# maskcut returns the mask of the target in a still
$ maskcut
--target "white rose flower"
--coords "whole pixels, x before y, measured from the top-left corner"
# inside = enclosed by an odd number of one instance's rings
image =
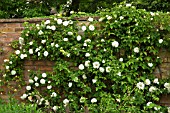
[[[47,86],[47,89],[51,89],[52,88],[51,84],[50,86]]]
[[[93,22],[93,18],[89,17],[88,20],[89,22]]]
[[[105,40],[103,39],[101,39],[101,42],[105,42]]]
[[[68,38],[65,38],[62,40],[67,41],[68,41]]]
[[[16,50],[15,53],[16,55],[20,54],[20,50]]]
[[[40,82],[41,84],[45,84],[45,79],[41,79]]]
[[[46,24],[44,25],[50,24],[50,20],[46,20],[44,24]]]
[[[95,83],[98,81],[96,79],[92,79],[92,82]]]
[[[42,40],[41,43],[44,44],[46,43],[46,40]]]
[[[69,100],[68,99],[64,99],[63,102],[66,106],[69,102]]]
[[[116,41],[112,42],[112,44],[113,47],[118,47],[119,45],[120,44]]]
[[[159,40],[160,45],[163,41],[163,39],[159,39]]]
[[[83,46],[87,46],[87,43],[84,43]]]
[[[153,92],[157,90],[157,88],[153,86],[152,85],[149,89],[149,92]]]
[[[31,84],[35,82],[31,79],[29,79],[29,83],[31,83]]]
[[[151,67],[153,66],[153,63],[148,63],[148,66]]]
[[[34,80],[37,81],[38,79],[37,75],[36,77],[35,75]]]
[[[150,85],[151,83],[152,82],[148,79],[146,79],[145,82],[146,85]]]
[[[64,21],[63,24],[64,26],[68,26],[69,22],[70,21]]]
[[[51,97],[56,97],[57,95],[54,91],[51,95]]]
[[[22,59],[24,59],[24,54],[21,54],[20,57]]]
[[[123,58],[119,58],[119,61],[122,62],[123,62]]]
[[[94,31],[95,29],[96,28],[92,25],[90,25],[89,28],[90,31]]]
[[[23,45],[24,43],[24,38],[20,37],[19,38],[19,44]]]
[[[99,69],[98,68],[100,67],[100,63],[97,61],[95,62],[93,62],[93,68]]]
[[[40,56],[40,54],[42,53],[38,52],[38,56]]]
[[[101,18],[100,17],[98,21],[101,22],[105,19],[102,17]]]
[[[96,103],[97,101],[97,99],[96,98],[92,98],[91,101],[91,103]]]
[[[86,30],[86,26],[82,26],[82,31],[85,31]]]
[[[29,41],[29,45],[33,45],[33,44],[32,40],[30,43]]]
[[[43,33],[43,31],[41,30],[37,33],[40,35],[44,34]]]
[[[46,57],[48,56],[48,52],[46,50],[44,53],[45,58]]]
[[[47,75],[46,73],[42,73],[42,77],[44,78],[48,76]]]
[[[80,99],[80,103],[84,103],[86,99],[85,97],[81,97]]]
[[[27,94],[24,94],[20,97],[23,101],[26,97],[27,98],[28,95]]]
[[[54,43],[51,43],[51,47],[55,46],[54,45]]]
[[[56,29],[57,28],[53,25],[52,27],[51,25],[51,30],[55,31]]]
[[[131,7],[131,4],[127,3],[129,4],[126,4],[126,7]]]
[[[35,83],[35,86],[38,87],[39,85],[39,83]]]
[[[85,43],[89,42],[90,44],[91,40],[92,39],[87,39],[84,41]]]
[[[139,53],[139,48],[137,47],[135,47],[134,50],[135,53]]]
[[[106,71],[108,74],[111,70],[111,67],[109,66],[107,68],[106,66]]]
[[[12,61],[9,61],[10,64],[12,64]]]
[[[60,46],[57,44],[54,46],[57,48]]]
[[[36,48],[35,52],[37,52],[41,49],[38,48]]]
[[[74,14],[74,11],[70,11],[70,14]]]
[[[84,73],[82,76],[83,79],[87,79],[86,75]]]
[[[142,89],[143,90],[145,86],[146,85],[142,82],[138,82],[140,83],[137,83],[137,87],[138,89]]]
[[[47,25],[49,26],[46,26],[46,29],[51,29],[51,26]]]
[[[56,107],[58,106],[53,106],[53,108],[52,109],[56,112],[58,108]]]
[[[4,62],[9,62],[9,59],[4,59]]]
[[[51,81],[48,81],[48,83],[51,83]]]
[[[71,20],[69,20],[69,24],[73,24],[73,21]]]
[[[101,68],[100,66],[99,71],[103,73],[105,70],[102,66]]]
[[[82,64],[80,64],[78,68],[81,70],[83,70],[84,69],[84,65]]]
[[[85,66],[88,67],[90,66],[90,61],[88,60],[89,61],[85,61]]]
[[[170,88],[170,83],[165,83],[164,86],[166,88]]]
[[[153,82],[154,83],[159,84],[158,78],[155,78]]]
[[[26,90],[31,90],[31,86],[26,86]]]
[[[81,40],[81,36],[79,34],[77,37],[77,41],[80,41]]]
[[[76,82],[78,82],[79,78],[78,80],[78,77],[74,77],[73,81]]]
[[[6,66],[6,70],[10,69],[9,68],[9,66]]]
[[[73,33],[71,32],[66,33],[69,35],[73,35]]]
[[[122,16],[120,16],[120,20],[124,19],[124,17]]]
[[[45,100],[45,105],[49,105],[50,104],[48,100]]]
[[[148,102],[147,105],[147,106],[151,106],[149,105],[152,104],[152,102]]]
[[[60,24],[58,25],[62,24],[62,19],[57,19],[57,24]]]
[[[69,82],[68,86],[71,87],[72,87],[72,82]]]
[[[13,69],[11,72],[11,75],[15,75],[16,73],[15,69],[14,71]]]
[[[105,63],[105,60],[102,60],[102,63]]]
[[[90,57],[90,53],[86,53],[85,56],[86,57]]]
[[[108,21],[109,20],[113,18],[110,16],[107,17]]]
[[[118,72],[117,74],[118,76],[122,76],[121,73],[122,72]]]
[[[29,49],[29,54],[33,54],[33,49]]]

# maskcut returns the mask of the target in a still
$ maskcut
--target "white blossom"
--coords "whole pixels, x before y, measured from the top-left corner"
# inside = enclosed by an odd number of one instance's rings
[[[51,25],[51,30],[55,31],[56,29],[57,28],[53,25],[52,27]]]
[[[142,89],[143,90],[145,86],[146,85],[142,82],[138,82],[140,83],[137,83],[137,87],[138,89]]]
[[[36,77],[35,75],[34,80],[37,81],[38,79],[37,75]]]
[[[105,63],[105,60],[102,60],[102,63]]]
[[[109,66],[107,68],[106,66],[106,71],[108,74],[111,70],[111,67]]]
[[[105,42],[105,40],[103,39],[101,39],[101,42]]]
[[[91,103],[96,103],[97,101],[97,99],[96,98],[92,98],[91,101]]]
[[[99,71],[103,73],[105,70],[102,66],[101,68],[100,66]]]
[[[139,48],[137,47],[135,47],[134,50],[135,53],[139,53]]]
[[[126,6],[127,7],[131,7],[131,4],[127,3]]]
[[[57,24],[60,24],[58,25],[62,24],[62,19],[57,19]]]
[[[151,83],[152,82],[148,79],[146,79],[145,82],[146,85],[150,85]]]
[[[85,31],[86,30],[86,26],[82,26],[82,31]]]
[[[153,63],[148,63],[149,68],[150,67],[153,67]]]
[[[28,95],[27,94],[24,94],[20,97],[23,101],[26,97],[27,98]]]
[[[101,22],[105,19],[102,17],[101,18],[100,17],[98,21]]]
[[[29,45],[33,45],[33,44],[32,40],[30,43],[29,41]]]
[[[108,21],[109,20],[113,18],[111,16],[107,16]]]
[[[31,79],[29,79],[29,83],[31,83],[31,84],[35,82]]]
[[[14,71],[13,69],[11,72],[11,75],[15,75],[16,73],[15,69]]]
[[[84,43],[83,46],[87,46],[87,43]]]
[[[70,11],[70,14],[74,14],[74,11]]]
[[[24,43],[24,38],[20,37],[19,38],[19,44],[23,45]]]
[[[164,86],[166,88],[170,88],[170,83],[165,83]]]
[[[94,31],[95,29],[96,28],[92,25],[90,25],[89,28],[90,31]]]
[[[93,18],[89,17],[88,20],[89,22],[93,22]]]
[[[82,76],[83,79],[87,79],[86,75],[84,73]]]
[[[41,84],[45,84],[45,79],[41,79],[40,82]]]
[[[157,88],[153,86],[152,85],[149,89],[149,92],[153,92],[157,90]]]
[[[69,82],[68,86],[71,87],[72,87],[72,82]]]
[[[68,41],[68,38],[65,38],[62,40],[67,41]]]
[[[16,50],[15,53],[16,55],[20,54],[20,50]]]
[[[50,104],[48,100],[45,100],[45,105],[49,105]]]
[[[66,106],[69,102],[69,100],[68,99],[64,99],[63,102]]]
[[[119,61],[122,62],[123,62],[123,58],[119,58]]]
[[[48,56],[48,52],[47,51],[43,51],[45,52],[43,53],[46,58]]]
[[[46,43],[46,40],[42,40],[41,43],[44,44]]]
[[[85,53],[85,57],[89,57],[90,55],[90,53]]]
[[[122,72],[118,72],[117,74],[118,76],[122,76],[121,73]]]
[[[89,61],[85,61],[85,66],[88,67],[90,66],[90,61],[88,60]]]
[[[26,90],[31,90],[31,86],[26,86]]]
[[[54,91],[51,95],[51,97],[56,97],[57,95]]]
[[[64,26],[68,26],[69,22],[70,21],[64,21],[63,24]]]
[[[73,33],[71,32],[66,33],[69,35],[73,35]]]
[[[80,41],[81,40],[81,36],[79,34],[77,37],[77,41]]]
[[[56,112],[58,108],[56,107],[58,106],[53,106],[52,109]]]
[[[153,82],[154,83],[159,84],[158,78],[155,78]]]
[[[54,45],[54,43],[51,43],[51,47],[55,46]]]
[[[96,79],[92,79],[92,82],[95,83],[98,81]]]
[[[35,86],[38,87],[39,85],[39,83],[35,83]]]
[[[50,85],[46,87],[48,88],[46,89],[51,89],[53,87]]]
[[[113,47],[118,47],[119,45],[120,44],[116,41],[112,42],[112,44]]]
[[[120,16],[120,20],[124,19],[124,17],[122,16]]]
[[[40,35],[44,34],[43,33],[43,31],[41,30],[37,33]]]
[[[57,44],[55,44],[55,47],[58,48],[60,46]]]
[[[148,101],[147,106],[149,106],[153,103],[151,102],[149,102]]]
[[[84,65],[82,64],[80,64],[78,68],[81,70],[83,70],[84,69]]]
[[[48,76],[47,75],[46,73],[42,73],[42,77],[44,78]]]
[[[84,103],[86,99],[85,97],[81,97],[80,99],[80,103]]]
[[[27,54],[22,54],[21,53],[20,58],[23,59],[28,56],[27,55]]]
[[[44,24],[46,24],[44,25],[50,24],[50,20],[46,20]]]
[[[29,54],[33,54],[33,49],[29,49]]]
[[[100,66],[100,64],[97,60],[96,62],[93,62],[93,68],[97,68],[97,70]]]
[[[159,40],[160,45],[163,41],[163,39],[159,39]]]
[[[5,66],[6,70],[10,69],[9,68],[9,66]]]

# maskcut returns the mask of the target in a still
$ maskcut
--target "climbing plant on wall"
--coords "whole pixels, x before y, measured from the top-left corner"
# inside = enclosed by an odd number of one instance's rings
[[[104,10],[99,13],[98,12],[99,18],[95,20],[92,16],[88,18],[86,23],[81,23],[81,21],[74,21],[71,19],[63,19],[55,17],[37,24],[26,23],[24,29],[18,42],[18,46],[15,46],[16,51],[11,55],[9,60],[5,60],[5,71],[4,78],[7,80],[18,80],[22,81],[23,77],[23,62],[26,60],[41,60],[46,59],[55,62],[53,72],[37,72],[30,70],[29,83],[26,87],[26,92],[21,97],[21,99],[25,99],[34,104],[38,104],[40,107],[50,109],[56,112],[64,112],[67,106],[71,112],[80,112],[87,108],[91,112],[97,113],[100,112],[136,112],[167,112],[169,108],[156,104],[159,100],[161,94],[168,94],[170,91],[170,84],[167,79],[156,78],[153,74],[154,68],[161,63],[161,59],[158,57],[159,49],[166,45],[168,39],[164,37],[170,29],[168,21],[169,17],[165,14],[160,12],[148,12],[142,9],[137,10],[135,7],[130,4],[125,4],[116,6],[110,10]],[[163,15],[165,18],[160,19]]]

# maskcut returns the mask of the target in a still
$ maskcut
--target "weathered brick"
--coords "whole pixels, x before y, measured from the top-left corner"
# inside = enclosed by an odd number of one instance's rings
[[[24,61],[24,65],[27,66],[31,66],[35,63],[33,62],[35,61],[28,60]]]
[[[39,60],[41,61],[34,61],[34,65],[39,66],[46,66],[46,64],[44,60]]]
[[[15,32],[15,28],[7,27],[3,28],[0,28],[0,32],[5,33],[11,32]]]
[[[170,104],[170,95],[162,95],[160,99],[160,103],[163,104]]]
[[[47,66],[36,66],[36,70],[45,71],[53,71],[53,67]]]
[[[7,24],[5,23],[0,23],[0,28],[3,28],[7,26]]]
[[[18,33],[14,32],[16,33],[7,33],[7,37],[10,38],[14,38],[14,40],[17,40],[20,36],[22,34]]]
[[[16,29],[15,27],[15,32],[22,32],[24,29],[24,27],[17,27]]]
[[[8,22],[7,27],[10,27],[15,28],[16,27],[20,27],[20,23],[9,23]]]

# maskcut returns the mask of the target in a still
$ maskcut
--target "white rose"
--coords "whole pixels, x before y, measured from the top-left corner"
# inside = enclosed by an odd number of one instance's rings
[[[29,41],[29,45],[33,45],[33,44],[32,40],[30,43]]]
[[[123,62],[123,58],[120,58],[119,61],[122,62]]]
[[[124,17],[122,16],[120,16],[120,20],[124,19]]]
[[[138,89],[142,89],[143,90],[145,86],[146,85],[142,82],[138,82],[140,83],[136,83],[138,84],[136,85]]]
[[[74,11],[70,11],[70,14],[74,14]]]
[[[58,25],[62,24],[62,19],[57,19],[57,24],[60,24]]]
[[[101,42],[105,42],[105,40],[103,39],[101,39]]]
[[[131,7],[131,4],[127,3],[129,4],[126,4],[126,7]]]
[[[87,79],[86,75],[84,73],[82,76],[83,79]]]
[[[40,82],[41,84],[45,84],[45,79],[41,79]]]
[[[24,41],[24,38],[20,37],[19,38],[19,44],[23,45]]]
[[[20,50],[16,50],[15,53],[16,55],[20,54]]]
[[[97,99],[96,98],[92,98],[91,101],[91,103],[96,103],[97,101]]]
[[[89,59],[88,61],[85,61],[85,66],[87,67],[91,66],[89,65],[90,63]]]
[[[135,47],[134,50],[135,53],[139,53],[139,48],[137,47]]]
[[[159,84],[158,78],[155,78],[153,82],[154,83]]]
[[[68,99],[64,99],[63,102],[66,106],[69,102],[69,100]]]
[[[56,112],[58,108],[56,107],[58,106],[53,106],[53,108],[52,109]]]
[[[90,55],[90,53],[86,53],[85,56],[85,57],[89,57]]]
[[[48,76],[47,75],[46,73],[42,73],[42,77],[44,78]]]
[[[69,35],[73,35],[73,33],[71,32],[66,33]]]
[[[120,44],[116,41],[112,42],[112,44],[113,47],[118,47],[119,45]]]
[[[29,83],[31,83],[31,84],[35,82],[31,79],[29,79]]]
[[[84,69],[84,65],[82,64],[80,64],[78,68],[81,70],[83,70]]]
[[[146,85],[150,85],[151,83],[152,82],[148,79],[146,79],[145,82]]]
[[[109,66],[107,68],[106,66],[106,71],[108,74],[111,70],[111,67]]]
[[[62,40],[67,41],[68,41],[68,38],[65,38]]]
[[[48,52],[46,50],[44,53],[45,58],[46,57],[48,56]]]
[[[82,26],[82,31],[85,31],[86,30],[86,26]]]
[[[26,86],[26,90],[31,90],[31,86]]]
[[[122,76],[121,73],[122,72],[118,72],[117,74],[118,76]]]
[[[151,67],[153,66],[153,63],[148,63],[148,66]]]
[[[97,68],[97,70],[100,66],[100,63],[96,61],[97,62],[93,62],[93,68]]]
[[[38,87],[39,85],[39,83],[35,83],[35,86]]]
[[[166,88],[170,88],[170,83],[165,83],[164,86]]]
[[[68,86],[71,87],[72,87],[72,82],[69,82]]]
[[[42,40],[41,42],[42,44],[46,43],[46,40]]]
[[[27,98],[28,95],[27,94],[24,94],[20,97],[23,101],[26,97]]]
[[[38,33],[40,35],[44,34],[43,33],[41,29]]]
[[[14,71],[13,69],[11,72],[11,75],[15,75],[16,73],[15,69]]]
[[[51,89],[52,88],[51,84],[50,86],[47,86],[47,89]]]
[[[33,54],[33,49],[29,49],[29,54]]]
[[[51,30],[54,30],[52,31],[56,30],[56,28],[53,24],[53,26],[51,26]]]
[[[107,17],[108,21],[109,20],[113,18],[110,16]]]
[[[83,46],[87,46],[87,43],[84,43]]]
[[[36,77],[35,75],[34,80],[37,81],[38,79],[37,75]]]
[[[92,82],[95,83],[98,81],[96,79],[92,79]]]
[[[90,31],[94,31],[95,29],[96,28],[92,25],[90,25],[89,28]]]
[[[80,103],[84,103],[86,99],[85,97],[81,97],[80,99]]]
[[[70,21],[64,21],[63,24],[64,26],[68,26],[69,22]]]
[[[104,20],[104,18],[102,16],[98,21],[100,22]]]
[[[99,71],[103,73],[105,70],[102,66],[101,68],[100,66]]]
[[[57,48],[60,46],[57,44],[54,46]]]
[[[102,60],[102,63],[105,63],[105,60]]]
[[[47,25],[49,26],[46,26],[46,29],[51,29],[51,26]]]
[[[54,45],[54,43],[51,43],[51,47],[55,46]]]
[[[6,70],[10,69],[9,68],[9,66],[6,66]]]
[[[51,95],[51,97],[56,97],[57,95],[54,91]]]
[[[44,25],[50,24],[50,20],[46,20],[44,24],[46,24]]]
[[[152,102],[148,102],[147,105],[147,106],[151,106],[149,105],[152,104]]]
[[[81,36],[79,34],[77,37],[77,41],[80,41],[81,40]]]
[[[153,92],[157,90],[157,88],[153,86],[152,85],[149,89],[149,92]]]
[[[89,22],[93,22],[93,18],[89,17],[88,20]]]

